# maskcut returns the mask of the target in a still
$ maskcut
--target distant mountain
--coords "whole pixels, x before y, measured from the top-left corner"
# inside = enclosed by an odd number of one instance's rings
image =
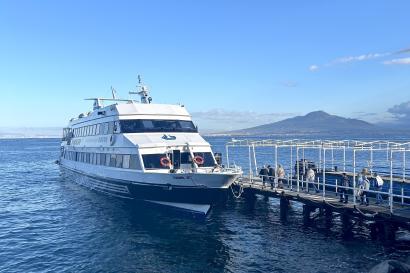
[[[62,128],[52,127],[42,127],[44,128],[36,127],[37,128],[31,127],[0,127],[0,138],[60,138],[62,135]]]
[[[335,115],[331,115],[323,111],[315,111],[303,116],[299,116],[283,120],[278,122],[267,124],[245,129],[237,130],[229,132],[231,134],[245,135],[268,134],[283,134],[298,133],[296,134],[317,133],[321,134],[326,133],[346,133],[375,132],[379,130],[377,126],[361,120],[341,117]]]

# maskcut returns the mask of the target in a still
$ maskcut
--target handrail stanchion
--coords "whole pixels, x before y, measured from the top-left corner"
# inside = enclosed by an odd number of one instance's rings
[[[353,203],[355,207],[356,205],[356,149],[353,149]]]
[[[404,148],[403,153],[403,183],[401,185],[401,196],[402,194],[401,200],[401,204],[404,205],[404,185],[406,177],[406,151]]]
[[[390,191],[390,212],[393,213],[393,151],[394,150],[390,149]]]
[[[250,183],[253,184],[253,172],[252,167],[251,152],[251,147],[249,144],[248,148],[249,152],[249,175]]]
[[[296,146],[297,150],[297,160],[296,158],[297,162],[297,192],[301,191],[300,190],[299,183],[300,176],[299,178],[299,172],[300,174],[299,169],[300,168],[299,164],[300,166],[299,161],[299,149],[298,145]]]
[[[370,151],[370,164],[369,168],[370,166],[370,173],[372,178],[373,176],[373,146],[371,146]]]
[[[336,178],[335,183],[335,190],[337,196],[338,188],[338,181]]]
[[[275,161],[275,170],[277,173],[278,163],[278,148],[276,144],[275,145],[275,159],[274,157]]]
[[[229,147],[230,146],[226,145],[226,153],[227,167],[229,168],[230,167],[229,160]]]
[[[325,200],[325,196],[326,192],[325,194],[326,188],[325,190],[326,182],[325,184],[326,176],[326,148],[323,148],[323,179],[322,184],[323,182],[323,188],[322,192],[323,200]]]
[[[346,172],[346,148],[347,147],[343,146],[343,172]]]
[[[255,146],[256,145],[252,144],[253,155],[254,163],[255,171],[255,175],[257,175],[257,162],[256,157]]]
[[[290,147],[290,177],[292,180],[290,181],[291,183],[291,190],[293,190],[293,166],[292,167],[293,161],[293,144],[291,144]]]

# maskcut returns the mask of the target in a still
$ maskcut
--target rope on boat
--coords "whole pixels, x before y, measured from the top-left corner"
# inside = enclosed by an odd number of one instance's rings
[[[240,186],[238,194],[235,193],[233,189],[232,185],[231,183],[230,188],[232,193],[235,198],[238,199],[240,198],[243,192],[243,188],[241,184],[239,184],[239,188]]]

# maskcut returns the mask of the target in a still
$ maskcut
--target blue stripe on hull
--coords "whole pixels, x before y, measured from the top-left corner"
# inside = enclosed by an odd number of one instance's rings
[[[87,175],[76,171],[61,167],[63,175],[76,183],[97,191],[107,194],[123,198],[132,199],[184,203],[201,204],[213,204],[222,202],[226,200],[228,196],[228,189],[218,188],[190,187],[180,187],[168,185],[153,185],[141,183],[137,184],[121,180],[122,181],[108,179]]]

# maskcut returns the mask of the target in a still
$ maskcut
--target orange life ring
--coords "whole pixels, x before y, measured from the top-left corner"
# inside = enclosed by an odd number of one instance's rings
[[[169,167],[171,164],[171,162],[169,158],[165,157],[161,157],[160,162],[161,166],[164,167]]]
[[[204,164],[204,160],[203,157],[202,157],[198,155],[194,157],[194,162],[198,165],[202,165]]]

